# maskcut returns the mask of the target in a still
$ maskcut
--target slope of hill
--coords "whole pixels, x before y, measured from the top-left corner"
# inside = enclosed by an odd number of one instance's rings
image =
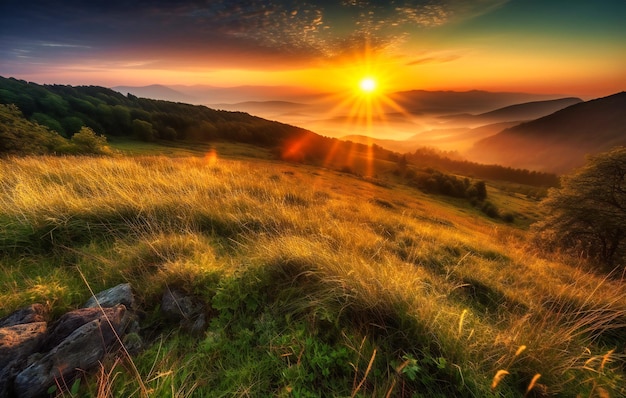
[[[393,93],[390,97],[402,107],[409,112],[418,114],[423,112],[444,114],[463,113],[474,113],[487,112],[494,109],[531,101],[550,100],[564,97],[561,95],[543,95],[523,93],[491,92],[476,90],[463,92],[447,91],[436,91],[414,90],[409,91]]]
[[[497,163],[510,166],[561,173],[583,164],[585,155],[601,152],[618,145],[626,145],[626,91],[613,95],[573,105],[545,117],[504,130],[496,135],[477,142],[466,154],[472,159],[487,163]]]
[[[249,143],[265,147],[281,149],[287,144],[306,139],[311,144],[307,146],[303,144],[301,150],[306,155],[308,149],[315,150],[314,145],[324,148],[334,145],[334,141],[318,136],[307,130],[289,125],[264,119],[240,112],[220,111],[201,106],[140,98],[130,94],[125,96],[113,90],[101,87],[85,86],[38,85],[33,83],[0,77],[0,103],[17,105],[27,119],[34,121],[51,129],[68,138],[80,130],[82,126],[90,127],[97,133],[112,136],[132,137],[147,141],[160,139],[165,140],[209,141],[219,139]]]
[[[492,124],[495,123],[533,120],[551,114],[569,106],[582,102],[580,98],[569,97],[552,100],[536,101],[512,105],[484,113],[475,115],[452,115],[443,117],[449,124],[469,126],[476,125]]]
[[[0,262],[0,317],[32,302],[49,303],[55,315],[80,306],[95,292],[128,281],[136,295],[135,305],[145,314],[134,329],[132,357],[114,352],[94,372],[83,371],[78,393],[69,379],[73,396],[153,396],[381,396],[522,397],[528,388],[538,396],[589,396],[589,391],[604,391],[611,396],[623,396],[626,286],[580,269],[578,260],[540,258],[522,230],[488,220],[469,206],[461,207],[395,183],[384,186],[327,169],[265,161],[152,157],[104,158],[33,157],[0,159]],[[165,320],[160,302],[166,291],[178,292],[200,309],[206,320],[194,334],[182,322]],[[537,205],[527,199],[510,197],[503,202],[523,201],[532,208]],[[489,186],[490,196],[498,190]]]

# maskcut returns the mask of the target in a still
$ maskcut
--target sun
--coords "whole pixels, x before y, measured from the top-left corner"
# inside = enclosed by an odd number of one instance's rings
[[[362,92],[366,93],[370,93],[374,91],[377,87],[376,80],[370,77],[365,77],[359,82],[359,86]]]

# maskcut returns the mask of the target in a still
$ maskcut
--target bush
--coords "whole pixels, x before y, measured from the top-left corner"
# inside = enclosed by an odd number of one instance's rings
[[[90,127],[82,127],[79,132],[73,135],[71,139],[71,142],[76,148],[77,153],[86,154],[103,154],[110,153],[110,149],[107,145],[106,137],[102,135],[97,135]]]
[[[134,119],[132,122],[133,133],[135,137],[143,141],[153,141],[155,138],[155,132],[151,123],[143,120],[138,119]]]
[[[509,212],[506,212],[501,215],[502,220],[508,223],[513,223],[515,220],[515,218],[513,214]]]
[[[489,201],[485,201],[482,205],[481,207],[481,211],[488,216],[492,218],[498,218],[499,216],[499,212],[497,207],[490,202]]]

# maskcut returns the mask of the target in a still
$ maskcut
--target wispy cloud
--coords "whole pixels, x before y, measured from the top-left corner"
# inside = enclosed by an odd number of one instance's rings
[[[7,0],[5,16],[0,16],[0,23],[16,36],[16,41],[39,42],[41,49],[29,47],[33,55],[52,59],[70,56],[72,51],[75,58],[105,54],[110,57],[126,57],[134,52],[136,59],[159,59],[170,58],[167,63],[183,63],[185,59],[201,59],[210,64],[230,62],[246,67],[279,66],[290,67],[320,60],[329,60],[363,47],[366,43],[373,50],[396,46],[423,29],[429,29],[478,15],[502,4],[506,0],[399,0],[388,2],[377,0],[307,1],[285,0],[229,0],[172,2],[139,0],[131,2],[94,0],[90,2],[71,0],[52,5],[47,1],[33,0],[27,8],[16,0]],[[240,65],[246,58],[250,65]]]
[[[81,45],[62,43],[58,43],[45,42],[38,44],[43,47],[64,48],[69,48],[86,49],[93,48],[90,46],[85,45]]]
[[[427,64],[438,63],[445,63],[454,61],[462,58],[462,54],[432,54],[413,59],[405,64],[407,66],[411,66]]]

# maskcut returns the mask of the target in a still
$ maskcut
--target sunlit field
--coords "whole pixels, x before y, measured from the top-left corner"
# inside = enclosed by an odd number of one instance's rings
[[[48,304],[56,316],[85,302],[93,292],[130,281],[145,316],[141,320],[144,348],[131,358],[112,353],[97,371],[87,375],[80,389],[87,396],[208,396],[513,397],[526,396],[617,397],[626,395],[625,360],[626,287],[620,283],[591,272],[587,264],[553,254],[539,256],[527,240],[526,230],[487,218],[467,205],[466,209],[408,187],[322,168],[256,159],[228,159],[214,154],[201,157],[30,157],[0,159],[0,316],[33,302]],[[159,301],[166,288],[178,288],[201,299],[211,311],[210,327],[196,336],[159,318]],[[506,195],[490,186],[499,204],[513,202],[517,210],[537,219],[532,201]]]

